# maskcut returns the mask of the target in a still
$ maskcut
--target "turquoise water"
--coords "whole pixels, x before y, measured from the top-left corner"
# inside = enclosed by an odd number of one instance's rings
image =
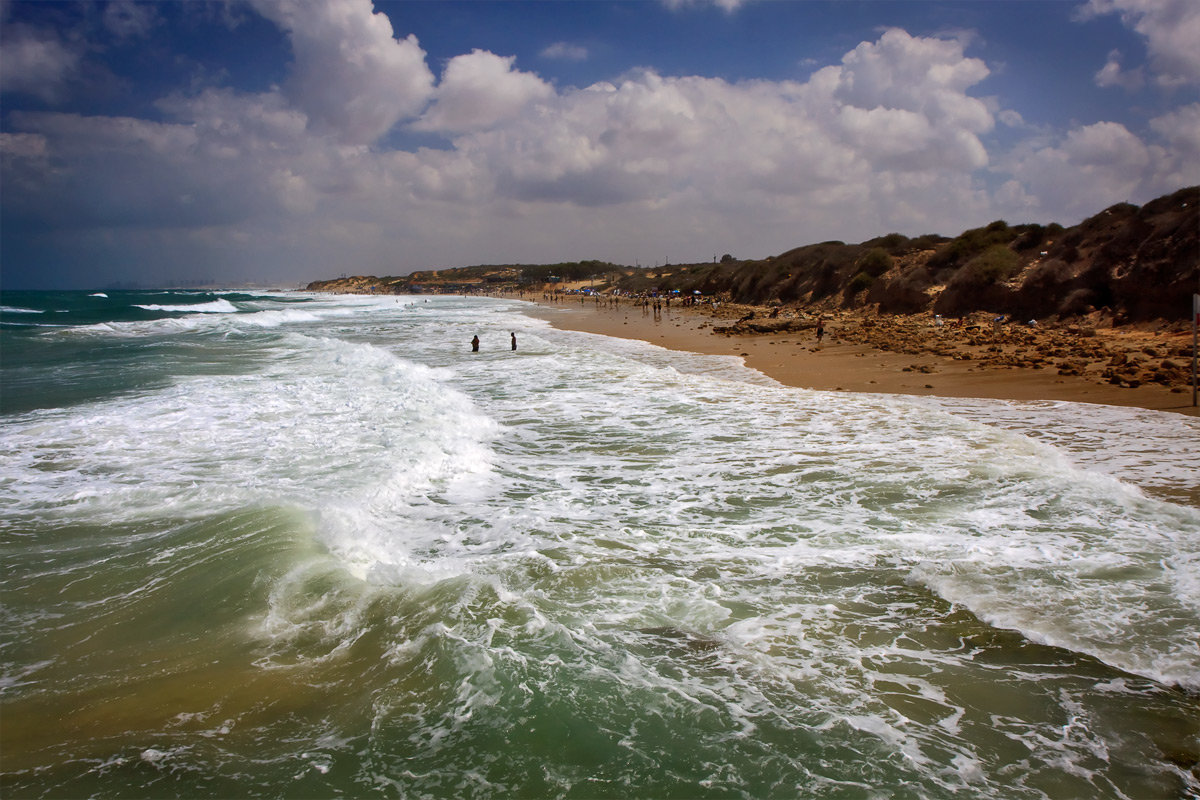
[[[0,558],[0,789],[6,797],[810,797],[1181,798],[1200,793],[1200,503],[1199,425],[1192,418],[1110,407],[828,394],[784,388],[730,359],[670,353],[649,345],[551,329],[515,301],[443,297],[327,297],[295,293],[5,293],[0,304]]]

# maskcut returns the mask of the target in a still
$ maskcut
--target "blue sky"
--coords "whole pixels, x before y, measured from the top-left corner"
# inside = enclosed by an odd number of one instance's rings
[[[830,238],[856,242],[890,232],[952,234],[994,220],[1074,223],[1118,201],[1141,203],[1200,180],[1200,3],[1189,0],[1007,0],[1000,2],[709,0],[538,2],[423,0],[416,2],[237,0],[210,3],[20,2],[0,1],[0,287],[96,287],[120,282],[251,281],[288,287],[341,273],[395,275],[430,267],[591,259],[647,265],[707,260],[726,253],[754,259]]]

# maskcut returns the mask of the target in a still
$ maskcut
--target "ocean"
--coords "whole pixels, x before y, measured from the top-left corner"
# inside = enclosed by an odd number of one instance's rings
[[[1200,429],[1197,418],[1127,408],[817,392],[784,387],[730,358],[670,352],[649,344],[554,329],[518,300],[475,297],[320,296],[300,292],[5,292],[0,313],[0,789],[4,797],[793,798],[1182,798],[1200,795]]]

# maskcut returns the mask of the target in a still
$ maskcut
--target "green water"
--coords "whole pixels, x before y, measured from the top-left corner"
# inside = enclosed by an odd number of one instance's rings
[[[1199,431],[1190,420],[1136,417],[1121,409],[986,407],[954,413],[898,398],[812,395],[776,386],[730,363],[550,330],[506,302],[449,298],[405,305],[387,298],[295,299],[200,297],[210,312],[113,313],[106,327],[4,328],[23,355],[3,368],[19,379],[0,418],[0,789],[6,797],[1189,798],[1200,792],[1199,626],[1200,510],[1174,500],[1195,489],[1193,461],[1170,445]],[[1153,445],[1151,470],[1098,450],[1120,431]],[[473,331],[490,343],[519,331],[521,351],[469,353]],[[187,306],[176,296],[141,305]]]

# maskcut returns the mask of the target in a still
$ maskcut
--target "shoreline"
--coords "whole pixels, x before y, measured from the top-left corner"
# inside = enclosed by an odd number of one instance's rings
[[[942,343],[954,338],[954,333],[938,328],[935,346],[925,343],[940,353],[917,347],[904,352],[879,349],[851,334],[850,325],[863,323],[863,316],[833,318],[821,344],[812,329],[773,333],[713,333],[713,326],[725,326],[737,319],[715,314],[707,308],[665,307],[659,315],[627,301],[615,307],[589,300],[582,305],[574,295],[557,302],[532,298],[530,314],[557,328],[643,341],[676,351],[741,357],[746,365],[787,386],[814,390],[1027,401],[1062,401],[1133,407],[1200,417],[1200,409],[1191,405],[1191,390],[1175,391],[1163,385],[1146,383],[1133,387],[1101,382],[1084,374],[1064,374],[1053,364],[1039,368],[981,363],[980,354],[971,355],[961,342],[948,342],[963,348],[952,358]],[[1121,339],[1129,347],[1138,347],[1154,334],[1125,333],[1105,335],[1105,340]],[[999,351],[995,345],[978,350]]]

